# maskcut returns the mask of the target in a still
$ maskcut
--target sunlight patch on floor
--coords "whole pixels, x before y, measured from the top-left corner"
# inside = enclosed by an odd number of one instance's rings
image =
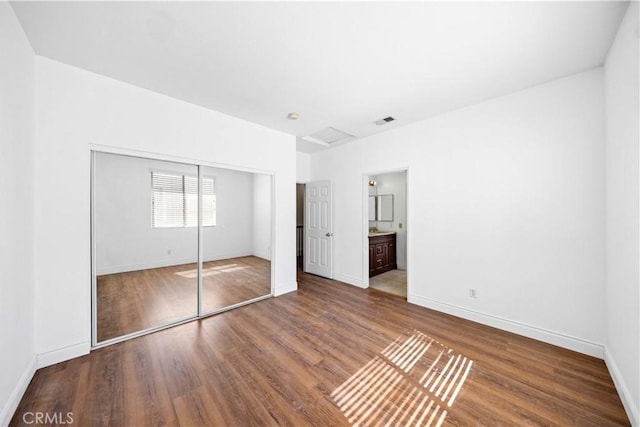
[[[473,361],[418,331],[414,331],[410,336],[400,336],[334,391],[331,396],[348,420],[354,425],[385,425],[440,426],[445,420],[449,410],[460,392],[473,366]]]
[[[238,266],[238,264],[228,264],[225,265],[207,268],[202,269],[202,277],[208,277],[223,273],[236,271],[246,269],[246,266]],[[187,278],[196,278],[198,270],[193,268],[192,270],[188,270],[174,273],[175,274]]]

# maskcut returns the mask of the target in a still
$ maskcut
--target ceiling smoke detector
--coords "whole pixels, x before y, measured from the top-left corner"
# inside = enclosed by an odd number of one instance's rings
[[[395,120],[392,116],[388,116],[388,117],[380,119],[374,122],[378,126],[386,124]]]

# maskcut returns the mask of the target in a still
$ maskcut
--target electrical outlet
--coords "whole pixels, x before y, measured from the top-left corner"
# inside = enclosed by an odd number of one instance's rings
[[[167,252],[168,255],[171,255],[172,252],[171,249],[168,249]]]
[[[398,228],[402,229],[403,225],[404,224],[400,223],[398,224]]]
[[[477,298],[477,294],[476,289],[470,288],[469,291],[469,297],[472,298]]]

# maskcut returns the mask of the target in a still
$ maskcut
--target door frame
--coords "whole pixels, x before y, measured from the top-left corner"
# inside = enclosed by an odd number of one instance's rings
[[[411,193],[410,194],[411,176],[411,168],[407,166],[373,171],[363,173],[361,186],[362,190],[362,266],[362,288],[369,288],[369,244],[368,240],[369,228],[369,219],[368,215],[369,203],[369,187],[368,183],[372,176],[403,172],[406,172],[406,224],[412,224]],[[406,234],[407,287],[407,302],[410,298],[412,288],[411,277],[411,272],[410,268],[412,264],[411,251],[412,240],[408,228]]]

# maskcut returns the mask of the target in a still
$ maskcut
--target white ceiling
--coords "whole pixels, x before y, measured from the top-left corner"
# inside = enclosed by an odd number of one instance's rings
[[[331,126],[359,138],[601,65],[627,6],[627,2],[429,2],[423,3],[369,2],[17,2],[11,3],[37,54],[304,138]],[[298,150],[312,152],[325,147],[298,138]],[[374,125],[375,120],[392,115],[397,121],[381,126]],[[300,113],[298,121],[287,120],[289,112]]]

